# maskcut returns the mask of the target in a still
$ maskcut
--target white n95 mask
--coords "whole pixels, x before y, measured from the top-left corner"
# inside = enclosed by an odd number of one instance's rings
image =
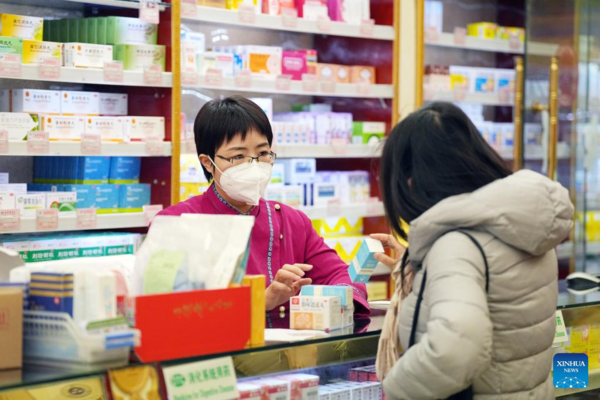
[[[271,178],[272,168],[272,164],[263,162],[244,163],[230,168],[224,172],[220,170],[212,160],[211,161],[215,167],[221,174],[219,185],[231,199],[250,205],[255,206],[259,204],[260,199],[263,195]]]

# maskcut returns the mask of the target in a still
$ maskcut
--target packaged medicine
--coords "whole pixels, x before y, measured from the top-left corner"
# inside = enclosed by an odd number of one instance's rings
[[[317,297],[297,296],[291,298],[290,305],[290,329],[307,330],[319,330],[327,332],[342,328],[341,299],[338,297]]]
[[[165,71],[166,61],[166,48],[164,45],[136,44],[116,44],[114,47],[114,59],[123,62],[123,69],[128,70],[142,71],[149,66],[156,65],[160,67],[161,71]]]
[[[26,39],[41,41],[43,40],[44,19],[42,18],[9,14],[2,14],[1,21],[1,29],[0,34],[1,36],[16,37]]]
[[[343,308],[353,304],[353,288],[350,286],[339,286],[317,285],[309,285],[302,287],[300,295],[303,296],[315,296],[319,297],[326,296],[333,296],[340,297]]]
[[[283,74],[292,76],[292,80],[302,80],[303,74],[317,74],[317,50],[299,50],[297,51],[284,51],[282,55],[282,72]]]
[[[100,116],[124,116],[128,115],[128,94],[122,93],[99,93],[99,110]]]
[[[260,386],[261,390],[261,400],[290,400],[290,386],[289,382],[281,380],[275,379],[260,379],[262,380],[254,381],[246,382],[246,383],[255,385]]]
[[[233,76],[233,68],[234,56],[229,53],[208,51],[210,52],[201,53],[197,54],[198,62],[198,73],[201,75],[206,75],[206,72],[210,69],[216,69],[221,70],[224,76]]]
[[[23,39],[14,37],[0,36],[0,54],[17,54],[22,55],[23,51]]]
[[[61,111],[62,115],[74,115],[97,116],[99,115],[99,92],[69,91],[61,91]]]
[[[16,195],[14,192],[4,191],[0,189],[0,210],[13,210],[17,208],[16,203]]]
[[[23,43],[22,64],[40,64],[44,59],[48,58],[57,60],[60,66],[62,63],[62,53],[63,43],[40,41],[24,39]]]
[[[106,44],[112,45],[125,44],[157,45],[157,38],[158,28],[156,24],[145,22],[138,18],[118,17],[106,17]]]
[[[81,134],[85,132],[85,117],[77,116],[57,116],[43,115],[41,118],[41,131],[48,132],[50,141],[77,141],[81,140]]]
[[[20,210],[22,218],[36,218],[36,211],[39,210],[44,209],[46,199],[45,194],[28,193],[30,194],[19,194],[15,195],[16,204],[16,208]]]
[[[84,43],[66,43],[64,50],[64,63],[65,67],[88,68],[102,69],[105,63],[113,60],[113,48],[109,45],[100,45]]]
[[[496,39],[497,35],[498,25],[494,23],[486,22],[482,22],[478,23],[475,23],[467,25],[467,34],[470,36],[476,37],[484,39]]]
[[[290,400],[317,400],[319,392],[318,393],[319,385],[319,376],[315,375],[301,374],[291,374],[289,375],[277,376],[277,379],[284,380],[290,382],[290,394],[291,392]]]
[[[125,122],[123,117],[86,117],[85,133],[100,135],[102,141],[119,142],[123,142],[125,139]]]
[[[0,125],[1,129],[8,132],[8,141],[25,141],[29,131],[39,131],[39,116],[35,114],[16,112],[11,113],[7,112],[0,112]]]
[[[0,185],[0,192],[11,192],[17,194],[23,194],[27,193],[27,184],[22,184],[18,183],[20,184],[4,184]]]
[[[245,69],[250,70],[254,75],[259,76],[275,78],[282,73],[282,47],[260,46],[241,46],[243,51],[244,65]]]
[[[261,400],[261,387],[258,385],[243,382],[238,384],[239,400]]]
[[[350,83],[365,83],[376,84],[376,71],[374,67],[366,66],[351,66],[350,69]]]
[[[46,203],[45,208],[50,209],[57,209],[61,215],[74,215],[76,210],[77,198],[77,194],[74,192],[45,192],[46,198]]]
[[[11,89],[9,96],[10,110],[11,112],[40,114],[53,114],[57,115],[61,113],[61,109],[60,92],[52,90],[24,89]]]
[[[163,141],[165,137],[165,121],[164,117],[129,116],[129,117],[124,118],[125,134],[126,140],[131,141],[141,141],[152,140]]]

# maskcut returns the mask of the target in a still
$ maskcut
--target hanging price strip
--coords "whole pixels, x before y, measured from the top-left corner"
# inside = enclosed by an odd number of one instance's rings
[[[101,136],[97,134],[81,134],[81,153],[85,155],[101,155]]]
[[[49,135],[47,132],[35,131],[29,131],[27,137],[27,147],[28,153],[33,154],[49,154]]]
[[[89,208],[85,209],[76,209],[76,223],[77,229],[95,229],[97,226],[97,216],[95,208]]]
[[[321,87],[321,91],[324,93],[329,93],[327,94],[335,93],[336,89],[336,82],[332,80],[328,80],[324,81],[321,81],[320,85]]]
[[[289,91],[291,87],[291,76],[289,75],[280,75],[276,77],[275,85],[276,89],[280,91]]]
[[[222,86],[222,79],[223,73],[221,69],[208,69],[206,73],[205,80],[206,85],[210,86],[214,86],[218,87]]]
[[[318,85],[317,76],[314,74],[303,74],[302,77],[302,88],[304,92],[317,92]]]
[[[361,24],[360,25],[360,31],[361,35],[369,37],[374,35],[375,22],[372,18],[367,20],[362,20]]]
[[[197,86],[198,84],[198,73],[194,71],[183,71],[182,74],[181,81],[182,79],[182,84],[186,86]]]
[[[9,139],[8,132],[4,130],[0,131],[0,154],[5,154],[9,153]]]
[[[140,9],[139,18],[143,21],[149,23],[155,24],[159,24],[159,16],[160,10],[158,0],[140,0]]]
[[[16,209],[8,209],[6,210],[0,210],[0,232],[19,231],[20,229],[20,210]]]
[[[297,9],[293,8],[283,8],[281,12],[282,14],[282,23],[283,27],[293,29],[297,28],[298,24],[298,13]]]
[[[319,16],[318,20],[317,21],[317,27],[319,31],[324,32],[330,32],[331,30],[331,21],[329,17],[323,16]]]
[[[197,15],[197,7],[196,0],[181,0],[181,12],[182,16],[189,17],[196,17]]]
[[[433,43],[438,42],[439,38],[439,33],[436,27],[432,26],[430,26],[426,28],[425,34],[425,38],[427,42],[429,42]]]
[[[250,70],[241,70],[235,77],[234,83],[237,88],[250,88],[252,85],[252,74]]]
[[[44,209],[42,210],[37,210],[36,215],[36,227],[38,231],[58,230],[59,218],[59,213],[58,209]]]
[[[454,37],[453,37],[455,45],[463,46],[466,44],[466,40],[467,32],[466,28],[460,27],[455,27],[454,32]]]
[[[239,20],[241,23],[248,24],[255,24],[256,20],[256,13],[254,5],[250,4],[240,4],[238,8],[238,12]]]
[[[163,210],[163,206],[161,205],[145,205],[147,206],[143,206],[143,210],[145,222],[147,225],[151,225],[150,224],[154,218],[159,212]]]
[[[143,79],[144,84],[150,86],[158,86],[162,84],[162,69],[160,65],[149,65],[144,68]]]
[[[41,61],[39,66],[38,75],[40,79],[56,80],[60,79],[61,73],[61,66],[59,60],[55,58],[47,57]]]
[[[15,54],[0,54],[0,76],[16,78],[14,77],[21,77],[21,55]]]
[[[124,79],[123,78],[124,75],[123,70],[123,63],[120,61],[111,61],[107,62],[104,62],[104,66],[103,70],[104,80],[106,82],[118,83],[122,83]]]

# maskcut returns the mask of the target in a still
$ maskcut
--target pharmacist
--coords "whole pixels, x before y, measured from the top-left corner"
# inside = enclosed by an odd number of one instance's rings
[[[346,264],[341,260],[335,251],[328,247],[313,228],[310,220],[304,213],[279,203],[265,200],[261,198],[270,180],[271,172],[276,156],[271,150],[273,136],[270,123],[264,111],[253,102],[242,97],[234,96],[220,100],[214,100],[203,106],[196,118],[194,128],[196,145],[202,167],[207,178],[215,180],[206,193],[165,209],[160,215],[180,215],[186,213],[222,214],[233,215],[250,215],[256,218],[251,237],[250,252],[247,267],[247,274],[265,274],[267,284],[266,295],[267,327],[287,327],[288,300],[297,294],[302,286],[311,284],[332,285],[351,285],[354,290],[355,315],[369,315],[365,285],[351,283]]]

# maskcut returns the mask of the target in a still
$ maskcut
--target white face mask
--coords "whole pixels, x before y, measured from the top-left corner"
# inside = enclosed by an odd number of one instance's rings
[[[220,170],[212,160],[210,161],[221,174],[219,185],[231,199],[250,205],[255,206],[259,204],[260,199],[263,195],[271,178],[272,168],[272,164],[263,162],[244,163],[230,168],[224,172]]]

